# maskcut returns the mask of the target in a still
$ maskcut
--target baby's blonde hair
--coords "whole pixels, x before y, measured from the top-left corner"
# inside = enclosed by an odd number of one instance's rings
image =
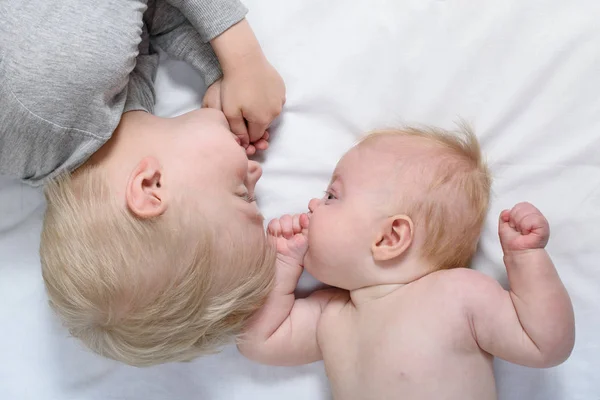
[[[400,201],[402,211],[412,218],[416,229],[424,233],[419,253],[433,265],[434,270],[467,267],[475,253],[489,204],[492,179],[488,168],[482,156],[480,146],[476,136],[464,122],[457,131],[446,131],[440,128],[426,127],[408,127],[400,129],[386,129],[373,132],[362,140],[361,144],[368,143],[387,136],[402,136],[420,139],[426,150],[423,155],[415,157],[411,160],[412,164],[401,163],[402,174],[416,174],[416,180],[423,189],[420,193],[405,194]]]
[[[73,177],[64,177],[47,185],[45,192],[47,203],[40,248],[43,275],[50,303],[72,335],[80,339],[90,348],[101,355],[135,366],[146,366],[173,361],[188,361],[200,355],[214,352],[240,334],[243,326],[254,311],[261,307],[273,284],[275,253],[265,236],[247,235],[241,222],[227,226],[218,226],[199,210],[187,206],[184,197],[158,218],[145,220],[137,218],[115,200],[99,170],[90,166]]]

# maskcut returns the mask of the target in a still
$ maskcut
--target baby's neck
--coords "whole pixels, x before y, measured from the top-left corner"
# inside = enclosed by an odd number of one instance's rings
[[[371,284],[357,289],[350,290],[350,296],[353,303],[357,307],[362,304],[383,298],[398,291],[407,285],[429,274],[433,269],[431,265],[426,260],[419,260],[397,265],[389,265],[382,267],[389,270],[382,274],[380,282]]]
[[[349,291],[352,303],[357,307],[369,302],[377,300],[385,297],[395,292],[407,284],[380,284],[382,285],[377,285],[365,287]]]

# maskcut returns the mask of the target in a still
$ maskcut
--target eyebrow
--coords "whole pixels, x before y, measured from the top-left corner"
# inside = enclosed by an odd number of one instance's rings
[[[344,187],[343,186],[343,180],[340,174],[336,171],[335,170],[328,185],[329,188],[334,182],[339,182],[340,186]]]
[[[258,223],[263,223],[265,219],[262,213],[260,211],[257,213],[253,213],[251,214],[247,212],[244,212],[250,221],[254,221]]]
[[[261,222],[261,224],[265,220],[264,216],[260,210],[259,208],[258,213],[252,212],[250,211],[251,207],[249,203],[245,202],[246,201],[240,198],[245,204],[245,206],[238,208],[238,212],[239,211],[246,216],[249,220],[254,221]]]

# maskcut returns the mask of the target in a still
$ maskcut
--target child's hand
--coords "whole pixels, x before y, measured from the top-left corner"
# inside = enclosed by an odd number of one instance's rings
[[[217,109],[222,111],[221,98],[221,85],[222,79],[219,79],[212,84],[212,85],[208,87],[204,95],[202,103],[202,108],[210,108]]]
[[[308,248],[307,231],[309,224],[309,216],[306,214],[297,214],[293,216],[289,215],[284,215],[277,219],[273,219],[269,224],[267,230],[268,234],[276,239],[276,246],[278,259],[286,264],[302,266],[304,257]]]
[[[221,94],[221,89],[222,79],[218,79],[207,89],[203,98],[202,107],[205,108],[212,108],[222,111]],[[251,144],[246,143],[246,147],[245,147],[247,155],[253,155],[258,150],[266,150],[268,147],[269,132],[265,131],[263,137]],[[238,143],[243,146],[242,142],[239,136],[236,135]]]
[[[269,63],[264,56],[261,54],[246,60],[237,68],[230,70],[224,70],[224,76],[221,85],[221,99],[222,109],[229,122],[231,130],[240,140],[241,145],[245,148],[248,155],[252,155],[258,150],[265,150],[268,146],[269,135],[267,130],[273,120],[281,113],[285,100],[285,85],[280,75]]]
[[[505,210],[500,214],[499,227],[499,235],[504,253],[544,248],[548,242],[550,231],[548,222],[541,212],[530,203],[523,202],[516,205],[510,210]]]
[[[223,72],[223,79],[220,85],[222,110],[229,122],[231,130],[238,138],[248,155],[254,154],[256,150],[265,150],[268,146],[268,136],[267,129],[275,118],[281,113],[285,100],[285,85],[281,77],[266,58],[248,22],[243,19],[212,40],[211,44],[217,56]]]

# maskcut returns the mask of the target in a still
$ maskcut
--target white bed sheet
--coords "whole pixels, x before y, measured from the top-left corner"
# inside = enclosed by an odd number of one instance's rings
[[[339,156],[367,129],[402,123],[425,123],[450,128],[459,116],[473,123],[495,175],[493,202],[474,267],[506,282],[496,230],[498,211],[524,200],[533,202],[548,216],[553,230],[549,250],[572,297],[576,312],[577,340],[572,357],[560,367],[536,371],[499,361],[495,364],[501,400],[600,400],[600,267],[600,23],[600,6],[596,0],[467,1],[463,0],[327,0],[248,0],[249,18],[267,53],[286,81],[288,92],[286,109],[273,130],[272,145],[264,159],[264,176],[258,187],[259,201],[266,217],[305,210],[308,198],[320,195]],[[329,399],[330,395],[322,363],[292,368],[268,367],[250,363],[229,346],[220,354],[184,364],[172,364],[143,369],[124,366],[92,355],[67,335],[47,306],[36,253],[44,204],[40,192],[3,178],[0,187],[0,400],[137,399]],[[165,59],[157,77],[158,115],[172,116],[199,106],[202,89],[200,78],[184,64]],[[313,287],[314,281],[307,277],[302,280],[303,287]]]

